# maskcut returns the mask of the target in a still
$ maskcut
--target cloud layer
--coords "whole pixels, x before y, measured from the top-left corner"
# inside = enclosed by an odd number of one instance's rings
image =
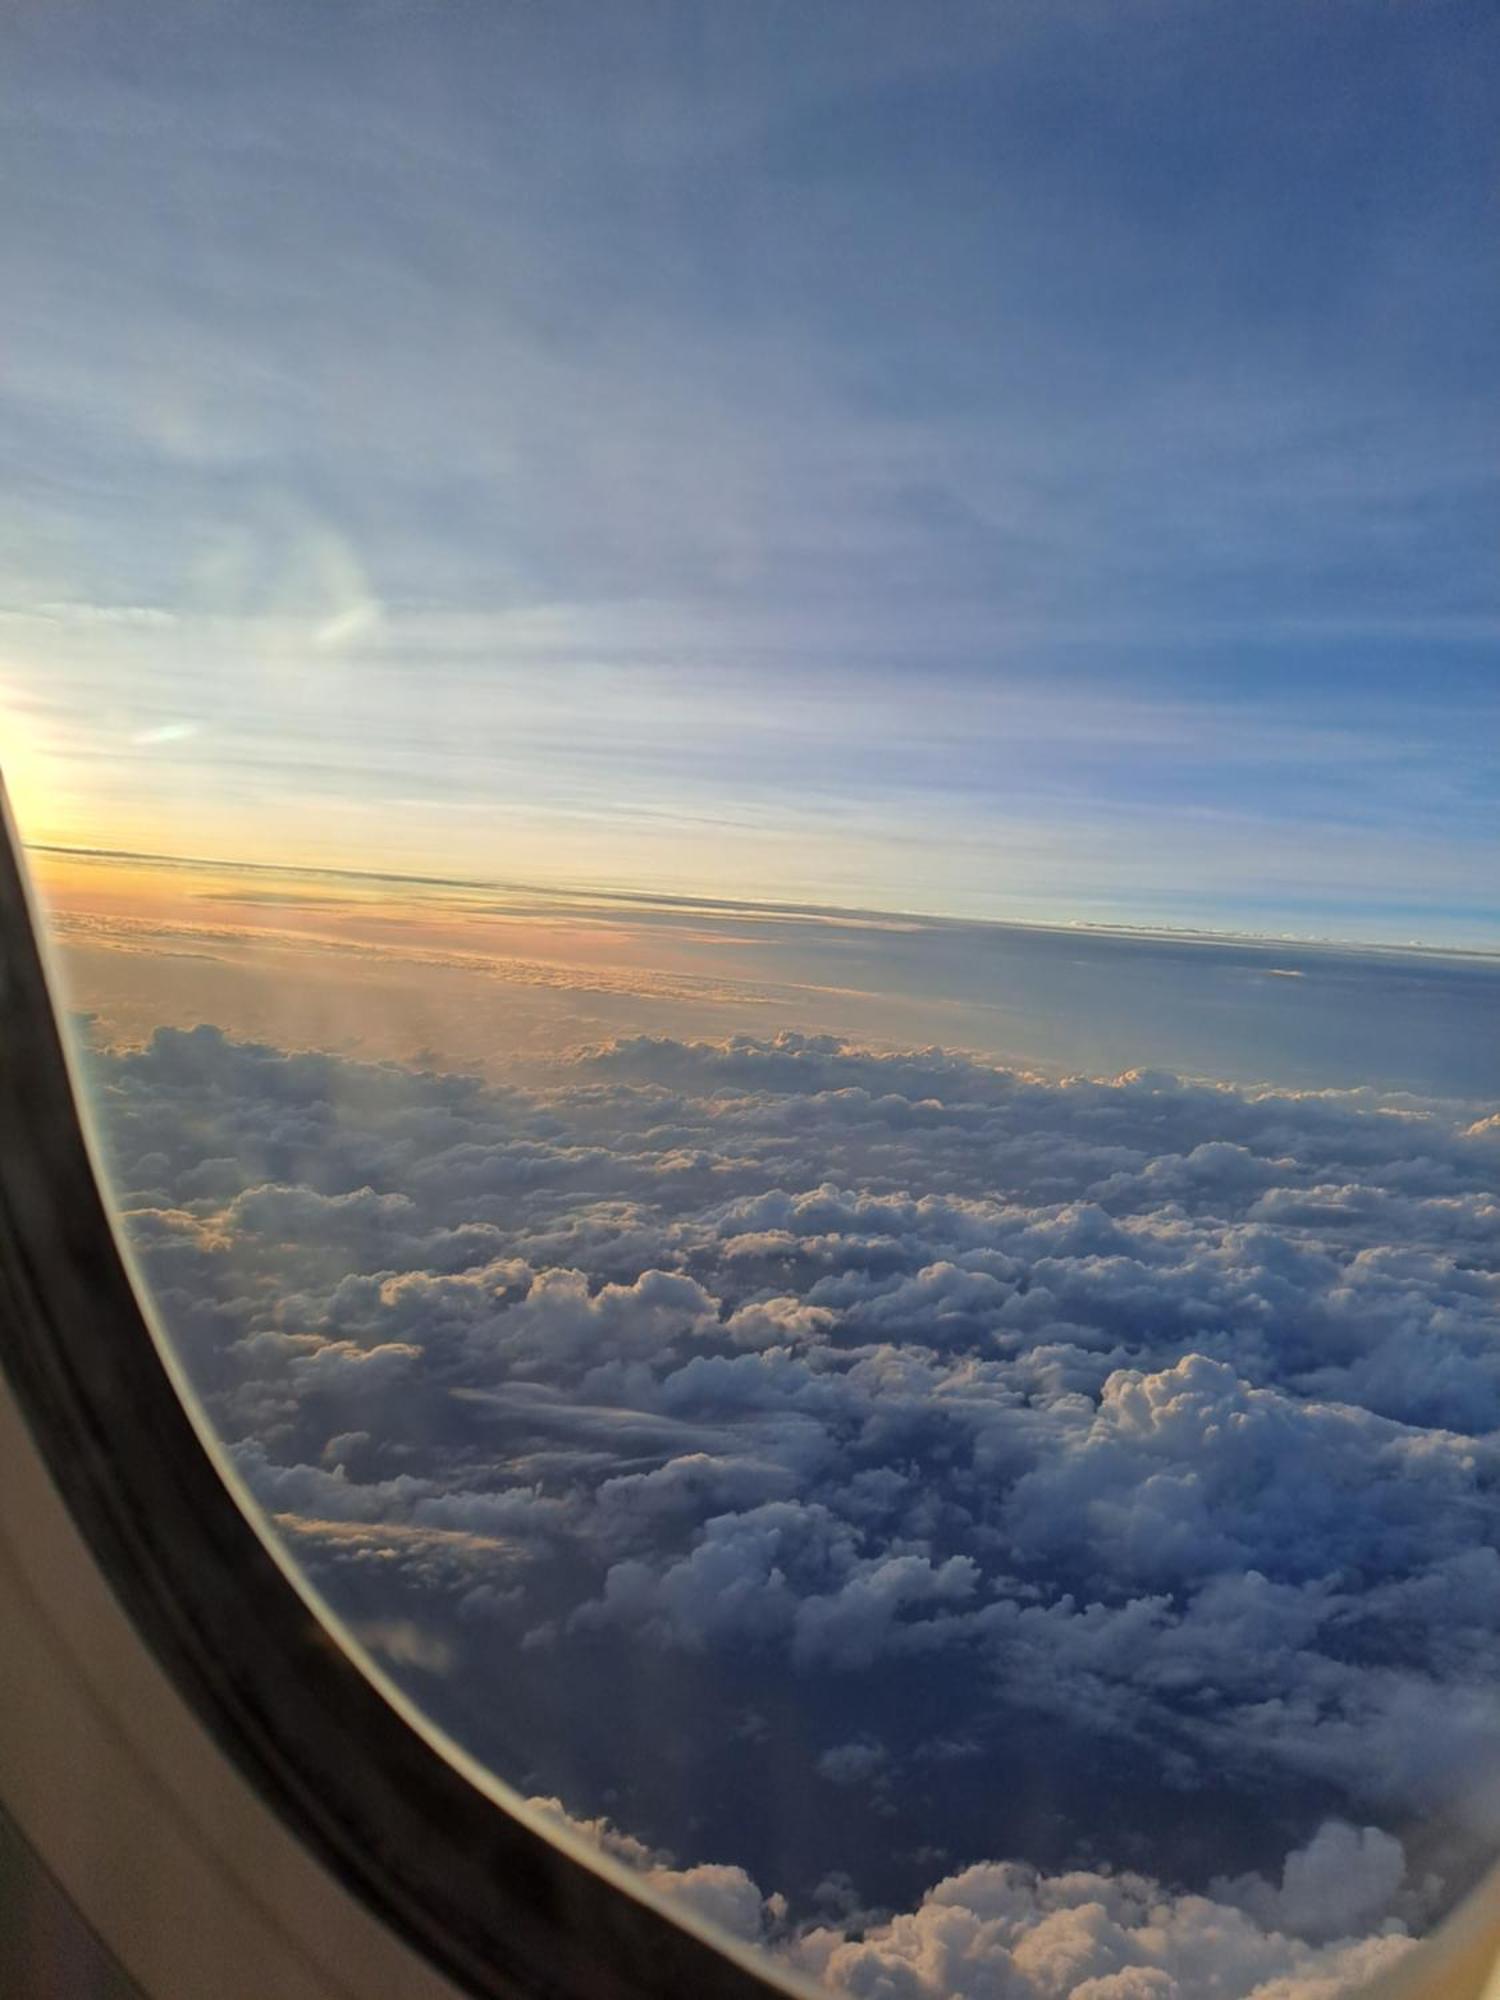
[[[1498,1126],[1481,1108],[1232,1090],[1150,1073],[1048,1084],[939,1051],[884,1056],[813,1036],[699,1045],[637,1038],[573,1060],[528,1089],[236,1043],[204,1027],[94,1058],[105,1131],[131,1233],[164,1315],[253,1486],[335,1602],[443,1719],[516,1783],[704,1864],[671,1870],[743,1931],[767,1881],[789,1900],[755,1922],[835,1985],[864,1994],[1329,1994],[1391,1951],[1382,1924],[1420,1925],[1472,1875],[1496,1830],[1500,1351],[1495,1348]]]
[[[762,1944],[834,1990],[885,2000],[1180,2000],[1193,1996],[1242,1996],[1242,2000],[1332,2000],[1393,1967],[1413,1946],[1394,1923],[1371,1935],[1314,1943],[1296,1933],[1315,1907],[1315,1931],[1333,1911],[1356,1922],[1376,1916],[1402,1878],[1401,1845],[1375,1830],[1326,1821],[1306,1848],[1288,1855],[1279,1887],[1257,1877],[1238,1884],[1216,1883],[1211,1895],[1174,1894],[1144,1875],[1077,1870],[1050,1876],[1018,1863],[976,1865],[937,1883],[915,1910],[889,1918],[846,1909],[842,1921],[789,1929],[784,1898],[766,1898],[742,1868],[708,1864],[684,1870],[602,1820],[578,1821],[554,1799],[537,1798],[532,1809],[637,1869],[652,1887],[739,1937]]]

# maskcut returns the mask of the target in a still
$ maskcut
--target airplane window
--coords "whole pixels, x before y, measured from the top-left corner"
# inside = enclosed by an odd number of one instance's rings
[[[85,0],[8,24],[5,428],[13,503],[0,559],[0,749],[78,1084],[114,1217],[178,1385],[275,1555],[408,1720],[494,1782],[525,1824],[719,1944],[740,1977],[889,2000],[1323,2000],[1407,1975],[1500,1848],[1500,828],[1494,210],[1500,18],[1460,6],[897,4],[230,7]]]

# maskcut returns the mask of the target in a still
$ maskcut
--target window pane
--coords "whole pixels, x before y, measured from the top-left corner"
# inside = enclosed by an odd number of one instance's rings
[[[1493,94],[1500,25],[1476,9],[836,6],[36,10],[14,25],[5,94],[15,203],[4,257],[14,511],[4,549],[4,751],[121,1220],[165,1331],[256,1503],[369,1658],[506,1783],[726,1930],[842,1992],[898,1996],[1326,1996],[1400,1960],[1492,1859],[1500,1810],[1497,881]]]

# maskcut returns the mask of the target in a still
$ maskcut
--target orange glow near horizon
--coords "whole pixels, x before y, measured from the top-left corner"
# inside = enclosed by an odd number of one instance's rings
[[[796,1027],[908,1043],[950,1010],[929,996],[920,1003],[837,982],[838,960],[800,952],[798,935],[839,936],[845,928],[883,935],[922,927],[890,920],[583,895],[569,891],[437,882],[33,847],[29,858],[66,1004],[93,1017],[108,1041],[142,1042],[157,1028],[213,1023],[231,1033],[291,1045],[494,1069],[632,1035],[661,1033],[710,1038]]]
[[[637,927],[610,914],[607,903],[578,904],[564,891],[437,883],[250,863],[128,854],[37,844],[28,850],[32,874],[54,919],[100,918],[210,933],[217,938],[272,939],[497,959],[527,957],[569,966],[663,967],[662,940],[645,938]],[[756,939],[677,933],[693,946],[754,946]]]

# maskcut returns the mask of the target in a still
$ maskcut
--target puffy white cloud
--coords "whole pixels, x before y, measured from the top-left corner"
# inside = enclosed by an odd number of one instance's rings
[[[496,1351],[508,1364],[555,1370],[591,1360],[649,1358],[669,1351],[674,1343],[717,1324],[716,1301],[690,1276],[653,1269],[645,1271],[630,1285],[608,1283],[594,1291],[585,1272],[559,1268],[536,1275],[524,1299],[491,1321],[476,1348],[476,1357],[488,1361]]]
[[[1214,1884],[1219,1899],[1235,1902],[1268,1928],[1317,1939],[1351,1935],[1391,1907],[1402,1885],[1407,1867],[1401,1841],[1373,1826],[1358,1829],[1345,1822],[1329,1820],[1322,1825],[1307,1846],[1287,1855],[1279,1885],[1274,1886],[1253,1875],[1233,1883]]]
[[[571,1815],[556,1797],[536,1796],[526,1800],[530,1810],[546,1823],[607,1854],[639,1874],[649,1888],[731,1935],[752,1942],[763,1942],[783,1916],[780,1898],[766,1898],[745,1870],[732,1865],[707,1863],[685,1868],[674,1867],[671,1857],[618,1830],[605,1818],[586,1819]]]
[[[1484,1783],[1500,1761],[1500,1364],[1494,1120],[1479,1108],[1226,1089],[1147,1073],[1046,1083],[937,1051],[881,1055],[815,1036],[699,1045],[640,1039],[558,1065],[523,1088],[239,1044],[204,1028],[96,1059],[115,1177],[164,1314],[262,1499],[364,1620],[427,1622],[475,1716],[524,1646],[578,1700],[607,1656],[619,1677],[699,1676],[672,1722],[704,1760],[719,1754],[726,1718],[701,1690],[722,1680],[743,1708],[808,1718],[775,1770],[815,1819],[872,1792],[829,1780],[870,1744],[927,1883],[947,1868],[943,1894],[826,1951],[828,1974],[858,1992],[922,1993],[984,1961],[982,1992],[1085,1991],[1095,2000],[1191,1990],[1209,1928],[1257,1991],[1315,1993],[1399,1896],[1387,1832],[1458,1798],[1481,1839],[1500,1832]],[[958,1867],[982,1853],[983,1770],[1034,1739],[1033,1760],[1075,1771],[1125,1756],[1159,1823],[1213,1785],[1232,1806],[1194,1881],[1214,1914],[1178,1900],[1170,1951],[1113,1874],[1074,1895]],[[1333,1810],[1388,1830],[1322,1832],[1282,1875],[1230,1836],[1282,1788],[1290,1802],[1276,1853]],[[649,1741],[591,1737],[585,1796],[651,1788]],[[572,1747],[528,1741],[541,1791],[575,1784]],[[1018,1823],[1004,1853],[1056,1835],[1062,1809]],[[933,1790],[936,1741],[970,1746]],[[992,1902],[1031,1897],[1024,1941]],[[970,1803],[957,1854],[945,1857],[959,1790]],[[1447,1846],[1454,1887],[1477,1850]]]
[[[553,1796],[527,1801],[543,1820],[633,1868],[650,1888],[736,1936],[767,1944],[784,1962],[832,1989],[872,2000],[1331,2000],[1359,1989],[1413,1948],[1399,1923],[1368,1933],[1358,1927],[1398,1886],[1405,1870],[1401,1846],[1376,1830],[1327,1821],[1306,1848],[1287,1855],[1279,1891],[1264,1883],[1217,1886],[1213,1895],[1175,1893],[1141,1874],[1076,1870],[1052,1875],[1014,1862],[978,1863],[936,1883],[913,1911],[862,1917],[857,1938],[843,1926],[788,1924],[785,1898],[765,1895],[744,1868],[706,1863],[686,1869],[600,1818],[577,1819]],[[855,1782],[879,1769],[878,1752],[851,1743],[830,1754],[819,1768],[839,1783]],[[1302,1916],[1315,1919],[1317,1943],[1297,1933]]]
[[[976,1865],[938,1883],[915,1909],[867,1927],[857,1940],[836,1929],[809,1930],[789,1947],[790,1958],[832,1988],[876,2000],[1201,2000],[1325,2000],[1358,1989],[1412,1948],[1400,1930],[1364,1935],[1347,1933],[1317,1945],[1226,1901],[1195,1894],[1173,1894],[1148,1877],[1081,1870],[1050,1876],[1016,1863]],[[1349,1830],[1323,1828],[1313,1845]],[[1285,1866],[1290,1877],[1300,1858],[1293,1854]]]

